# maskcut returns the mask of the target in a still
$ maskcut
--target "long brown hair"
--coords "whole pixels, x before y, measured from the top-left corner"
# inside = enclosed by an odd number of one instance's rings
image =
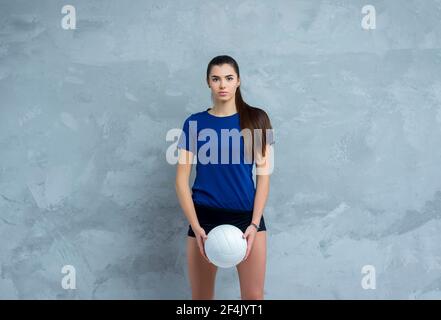
[[[244,101],[241,94],[240,86],[236,88],[235,99],[235,103],[240,119],[240,126],[241,130],[246,128],[252,132],[250,136],[244,136],[245,146],[246,152],[248,156],[252,155],[252,160],[253,162],[256,154],[265,156],[266,143],[267,143],[266,137],[267,129],[273,129],[269,118],[266,112],[259,108],[251,106]],[[221,55],[213,58],[209,63],[207,69],[207,83],[209,80],[209,75],[213,66],[220,66],[224,64],[228,64],[232,66],[239,79],[240,77],[240,73],[238,64],[233,58],[227,55]],[[254,142],[254,129],[259,129],[263,130],[261,136],[263,140]],[[254,145],[257,147],[255,151]],[[251,136],[251,141],[248,140]]]

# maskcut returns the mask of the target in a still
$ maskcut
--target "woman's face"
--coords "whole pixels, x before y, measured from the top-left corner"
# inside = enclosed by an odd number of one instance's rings
[[[234,98],[237,87],[240,85],[240,80],[237,75],[234,69],[231,65],[227,64],[220,65],[222,66],[215,65],[212,67],[209,75],[208,84],[211,89],[213,96],[215,100],[220,100],[225,101]]]

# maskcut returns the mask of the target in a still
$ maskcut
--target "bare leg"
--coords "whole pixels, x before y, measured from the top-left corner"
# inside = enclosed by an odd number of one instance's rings
[[[247,259],[236,266],[238,271],[240,284],[241,296],[243,300],[264,300],[264,286],[266,266],[266,231],[258,231],[256,235],[251,251]]]
[[[214,299],[215,280],[217,271],[217,267],[213,264],[208,263],[201,254],[197,243],[196,238],[188,236],[187,245],[187,249],[188,269],[193,300],[209,300]]]

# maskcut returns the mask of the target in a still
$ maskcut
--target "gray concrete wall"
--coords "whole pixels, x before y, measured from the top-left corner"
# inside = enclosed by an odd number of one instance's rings
[[[266,109],[275,127],[275,168],[265,214],[268,231],[268,260],[265,293],[267,299],[327,298],[386,299],[441,298],[441,46],[441,1],[325,1],[68,1],[24,1],[0,0],[0,299],[100,299],[104,298],[169,299],[190,299],[185,250],[187,223],[177,201],[174,186],[175,167],[164,160],[170,143],[164,139],[169,129],[180,128],[188,114],[206,109],[211,103],[204,73],[210,58],[227,53],[238,61],[242,74],[242,91],[246,102]],[[239,299],[239,284],[235,269],[219,269],[215,297]],[[361,27],[363,5],[372,4],[376,10],[376,29],[366,30]],[[76,30],[64,30],[62,24],[64,3],[76,7]],[[75,269],[76,290],[62,289],[62,268],[68,264]],[[375,289],[363,289],[363,279],[371,278],[375,267]],[[363,275],[363,266],[373,266]]]

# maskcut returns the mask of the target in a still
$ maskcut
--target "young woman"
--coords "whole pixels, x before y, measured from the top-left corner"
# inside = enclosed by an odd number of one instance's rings
[[[263,213],[269,191],[269,179],[271,168],[271,145],[274,141],[270,119],[262,109],[251,107],[243,101],[240,90],[240,77],[238,64],[232,57],[223,55],[213,58],[208,65],[206,79],[212,94],[213,106],[203,111],[192,114],[185,120],[182,134],[178,142],[179,154],[176,177],[176,191],[181,206],[189,223],[187,242],[188,269],[193,299],[213,299],[214,295],[217,267],[208,260],[204,248],[204,244],[210,230],[221,224],[232,224],[241,229],[247,241],[247,251],[245,257],[236,267],[239,275],[241,298],[247,300],[264,298],[264,285],[266,265],[266,229]],[[210,149],[209,159],[213,160],[213,152],[217,161],[202,161],[200,155],[208,154],[204,142],[200,137],[201,131],[207,129],[214,130],[216,140],[214,145],[219,154]],[[222,137],[221,129],[239,132],[239,143],[225,145],[221,143]],[[194,158],[196,155],[196,177],[190,193],[189,179]],[[230,160],[229,154],[239,155],[240,163]],[[256,188],[253,179],[253,164],[256,164]],[[251,134],[243,134],[247,129]],[[260,131],[261,135],[253,133]],[[210,134],[209,140],[214,139]]]

